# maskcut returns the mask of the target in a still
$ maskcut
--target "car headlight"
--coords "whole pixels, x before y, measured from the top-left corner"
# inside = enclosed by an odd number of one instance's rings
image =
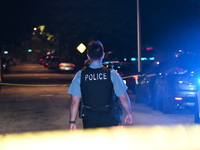
[[[6,68],[6,64],[3,64],[3,68]]]

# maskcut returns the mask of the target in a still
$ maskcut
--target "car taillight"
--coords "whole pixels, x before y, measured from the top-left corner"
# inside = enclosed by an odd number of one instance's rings
[[[72,67],[75,67],[77,65],[73,64],[72,63]]]
[[[175,69],[174,67],[174,74],[184,74],[189,70],[185,70],[181,68],[176,67]]]
[[[44,64],[47,66],[48,66],[48,63]]]

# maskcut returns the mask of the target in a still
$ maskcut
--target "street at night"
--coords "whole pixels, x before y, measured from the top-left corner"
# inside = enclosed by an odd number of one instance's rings
[[[69,109],[70,95],[66,93],[69,85],[74,75],[65,73],[61,74],[55,73],[55,70],[49,70],[41,65],[37,64],[29,64],[23,63],[18,65],[10,67],[11,71],[10,74],[4,74],[4,81],[10,85],[5,85],[1,87],[0,99],[0,118],[1,122],[0,129],[0,134],[39,131],[66,130],[70,129],[69,128],[68,124],[69,118]],[[164,114],[160,111],[155,111],[150,107],[144,104],[135,103],[135,95],[129,94],[132,103],[133,113],[133,126],[172,125],[194,125],[194,115],[190,113],[183,112],[178,114]],[[82,130],[82,124],[81,119],[78,118],[77,123],[78,128]]]
[[[200,120],[200,65],[199,61],[200,53],[200,0],[103,0],[99,1],[89,0],[17,0],[0,0],[0,7],[1,24],[0,33],[0,150],[64,150],[68,149],[109,150],[199,150]],[[84,119],[79,118],[79,110],[83,110]],[[115,102],[113,92],[118,96],[119,104]],[[122,118],[122,123],[118,123]]]

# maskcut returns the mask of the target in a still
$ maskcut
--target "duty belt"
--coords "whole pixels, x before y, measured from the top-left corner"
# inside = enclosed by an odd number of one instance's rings
[[[84,109],[85,107],[87,111],[88,110],[98,112],[103,112],[110,111],[110,105],[108,105],[104,106],[99,109],[95,109],[91,107],[87,106],[84,105]]]

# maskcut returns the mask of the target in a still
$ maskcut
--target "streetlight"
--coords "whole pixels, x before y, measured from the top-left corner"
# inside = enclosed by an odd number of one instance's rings
[[[26,50],[28,51],[28,63],[30,60],[30,54],[29,53],[33,52],[32,51],[32,49],[31,49]]]
[[[8,54],[8,51],[4,51],[4,54]]]

